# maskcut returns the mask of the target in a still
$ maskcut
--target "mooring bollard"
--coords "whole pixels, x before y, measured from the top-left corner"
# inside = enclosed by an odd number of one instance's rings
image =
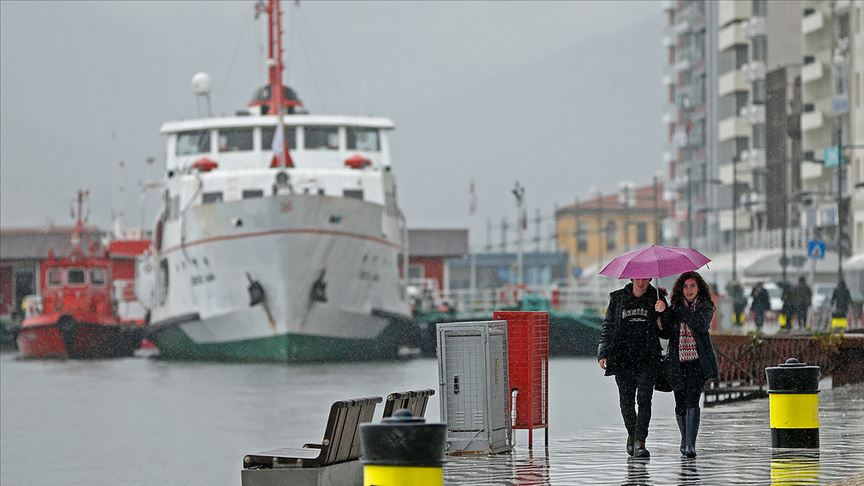
[[[821,369],[817,366],[808,366],[804,363],[799,363],[796,358],[790,358],[785,362],[776,367],[769,367],[765,369],[768,385],[772,448],[819,448],[818,389]]]
[[[443,484],[443,463],[446,435],[446,424],[427,424],[422,417],[414,417],[408,410],[402,409],[395,412],[392,417],[384,419],[381,424],[363,424],[360,429],[363,452],[363,466],[364,486],[439,486]]]

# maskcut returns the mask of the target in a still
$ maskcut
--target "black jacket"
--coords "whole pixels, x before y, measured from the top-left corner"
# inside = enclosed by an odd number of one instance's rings
[[[610,300],[607,310],[598,347],[597,359],[607,359],[605,375],[610,376],[620,372],[629,360],[624,351],[630,343],[625,342],[626,338],[620,330],[622,318],[622,306],[627,298],[629,302],[640,299],[644,300],[643,305],[648,308],[649,327],[645,351],[648,363],[655,367],[660,365],[662,349],[659,340],[659,331],[656,325],[658,315],[654,309],[657,292],[653,286],[649,285],[645,294],[637,299],[632,292],[633,284],[629,283],[623,288],[610,293]],[[661,299],[665,302],[665,293],[661,291]]]
[[[718,368],[716,356],[709,334],[710,324],[714,314],[714,304],[709,300],[701,300],[696,303],[695,312],[685,305],[671,307],[661,314],[661,322],[664,329],[660,332],[661,337],[669,339],[669,344],[665,363],[668,380],[674,390],[680,390],[684,388],[683,376],[681,372],[678,351],[679,345],[680,322],[685,322],[693,332],[699,363],[706,381],[718,377]]]

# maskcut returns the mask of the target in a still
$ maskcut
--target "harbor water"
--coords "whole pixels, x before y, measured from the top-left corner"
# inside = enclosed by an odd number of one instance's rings
[[[0,354],[0,482],[4,485],[239,485],[243,454],[278,447],[295,447],[321,439],[330,403],[339,399],[387,394],[396,391],[437,387],[437,361],[430,359],[393,362],[289,365],[167,362],[143,357],[98,361],[19,361],[14,353]],[[864,385],[831,389],[824,383],[820,399],[821,447],[818,455],[771,455],[767,399],[705,409],[698,444],[699,457],[693,461],[680,458],[671,394],[655,393],[651,430],[647,443],[653,457],[646,461],[629,459],[624,450],[624,438],[613,379],[604,377],[593,358],[550,360],[549,449],[544,451],[541,429],[536,431],[533,453],[526,448],[527,431],[516,431],[516,452],[493,457],[449,458],[445,466],[445,484],[714,484],[823,483],[837,481],[864,482]],[[427,420],[437,421],[440,416],[437,392],[427,408]]]

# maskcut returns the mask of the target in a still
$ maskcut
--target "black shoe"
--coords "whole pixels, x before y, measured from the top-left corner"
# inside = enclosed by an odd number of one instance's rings
[[[633,436],[628,435],[627,441],[626,444],[626,449],[629,456],[633,456],[634,454],[634,440]]]
[[[639,458],[646,458],[650,457],[650,453],[645,447],[644,441],[636,439],[634,442],[634,452],[633,456]]]
[[[685,454],[686,448],[686,432],[685,415],[678,415],[677,413],[675,414],[679,430],[681,437],[680,445],[679,449],[682,456],[686,455]]]
[[[685,448],[684,455],[689,458],[694,458],[697,456],[695,446],[697,436],[700,422],[701,409],[698,407],[687,409],[685,420],[686,433]]]

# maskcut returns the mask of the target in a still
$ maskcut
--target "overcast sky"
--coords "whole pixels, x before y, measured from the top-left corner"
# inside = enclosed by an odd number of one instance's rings
[[[594,187],[613,191],[623,179],[645,185],[661,167],[663,90],[660,81],[664,59],[660,41],[664,23],[658,2],[300,2],[286,2],[287,80],[313,113],[367,114],[390,117],[398,126],[393,139],[393,157],[401,204],[411,227],[467,227],[470,179],[475,178],[479,209],[471,220],[473,244],[485,244],[487,218],[497,226],[516,215],[511,189],[518,179],[525,187],[529,214],[551,217],[556,203],[568,204]],[[108,228],[113,212],[122,212],[127,227],[149,222],[155,213],[157,194],[141,192],[141,183],[162,177],[164,141],[157,131],[164,121],[195,117],[197,105],[189,84],[195,72],[206,71],[212,76],[214,111],[229,114],[246,105],[255,89],[264,83],[264,18],[253,20],[253,1],[231,2],[63,2],[0,1],[0,190],[0,226],[9,227],[69,224],[69,205],[78,187],[91,189],[91,222]]]

